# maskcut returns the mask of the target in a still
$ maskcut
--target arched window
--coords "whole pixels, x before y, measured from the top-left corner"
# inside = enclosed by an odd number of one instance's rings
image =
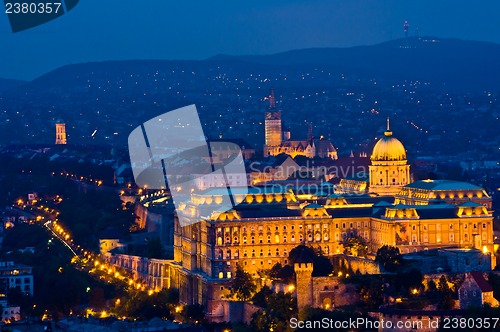
[[[278,234],[276,234],[275,237],[275,243],[279,243],[280,242],[280,238]]]

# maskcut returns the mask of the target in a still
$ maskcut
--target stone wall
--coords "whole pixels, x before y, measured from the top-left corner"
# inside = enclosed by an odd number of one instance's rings
[[[380,274],[381,272],[379,263],[378,263],[371,259],[342,254],[334,256],[334,261],[337,266],[345,267],[346,268],[354,273],[358,272],[362,274]]]

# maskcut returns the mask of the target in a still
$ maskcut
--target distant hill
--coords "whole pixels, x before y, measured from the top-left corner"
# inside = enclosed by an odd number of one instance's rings
[[[485,159],[498,153],[500,110],[497,97],[500,87],[500,44],[428,37],[395,40],[376,45],[345,48],[306,49],[261,56],[240,56],[220,55],[200,61],[162,60],[140,60],[95,62],[67,65],[47,73],[30,82],[0,80],[0,144],[54,142],[54,122],[61,118],[67,123],[68,139],[73,144],[106,143],[124,145],[131,130],[145,121],[170,110],[190,104],[197,104],[201,122],[210,137],[241,138],[261,147],[264,138],[263,113],[268,107],[267,96],[272,86],[276,89],[278,108],[283,110],[283,121],[296,140],[307,136],[307,123],[313,123],[315,134],[330,137],[342,152],[360,149],[367,152],[374,139],[373,133],[382,133],[387,116],[391,116],[391,123],[409,151],[420,151],[419,155],[458,154],[467,146],[468,151],[482,151]],[[404,80],[425,82],[430,84],[405,84]]]
[[[291,68],[298,68],[309,70],[319,67],[324,68],[336,73],[344,73],[364,78],[429,81],[435,86],[443,85],[448,89],[463,91],[476,91],[500,89],[500,44],[454,39],[443,39],[435,37],[412,37],[407,39],[400,39],[369,46],[361,46],[346,48],[319,48],[295,50],[269,55],[245,55],[241,56],[219,55],[199,61],[159,60],[141,60],[94,62],[64,66],[40,77],[31,82],[28,88],[36,89],[45,87],[64,86],[74,83],[78,85],[84,77],[92,76],[102,78],[107,77],[112,80],[127,74],[143,76],[158,70],[168,70],[183,69],[207,71],[215,64],[221,64],[243,73],[257,69],[261,72],[268,71],[287,70]],[[2,88],[2,81],[0,81],[0,93]]]
[[[435,37],[410,37],[412,38],[395,40],[371,46],[361,46],[346,48],[319,48],[296,50],[269,55],[257,56],[240,56],[220,55],[210,58],[210,60],[234,60],[271,65],[278,65],[293,66],[300,65],[319,66],[334,66],[340,68],[349,73],[369,73],[377,77],[405,79],[430,81],[441,84],[445,84],[450,88],[457,88],[461,90],[478,89],[500,89],[500,44],[454,39],[443,39]]]

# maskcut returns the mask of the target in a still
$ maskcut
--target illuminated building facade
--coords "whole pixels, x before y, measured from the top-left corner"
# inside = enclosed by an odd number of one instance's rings
[[[56,137],[55,144],[63,144],[61,145],[67,144],[66,133],[66,129],[65,124],[62,120],[58,120],[56,123],[55,128],[56,126]]]
[[[394,138],[388,128],[385,136],[376,145],[372,154],[369,178],[369,187],[364,194],[357,191],[357,184],[349,182],[350,193],[336,192],[332,193],[320,188],[308,189],[275,185],[249,188],[248,192],[232,187],[232,194],[235,201],[241,203],[229,211],[219,212],[226,191],[218,188],[213,188],[191,194],[191,200],[177,213],[183,213],[200,221],[183,227],[174,219],[174,259],[163,267],[160,272],[162,283],[179,289],[180,301],[186,304],[201,304],[205,306],[209,319],[213,321],[224,321],[230,295],[230,285],[238,264],[255,277],[259,270],[270,269],[277,263],[288,264],[288,256],[292,249],[301,244],[320,249],[327,257],[345,252],[342,243],[350,237],[358,237],[364,241],[372,255],[383,245],[397,246],[403,254],[443,248],[474,248],[489,256],[492,267],[495,267],[493,221],[491,199],[483,189],[464,182],[424,180],[409,184],[409,167],[406,162],[406,152],[400,142]],[[375,191],[380,195],[368,194]]]
[[[282,142],[282,133],[281,112],[280,110],[276,110],[276,106],[274,93],[274,89],[272,89],[269,99],[270,103],[269,110],[265,114],[265,155],[270,154],[274,147],[280,146]]]
[[[292,157],[303,156],[310,158],[318,157],[323,158],[337,159],[337,152],[331,141],[323,138],[317,139],[313,139],[312,134],[312,126],[309,124],[309,132],[307,140],[290,140],[290,135],[289,131],[284,137],[282,127],[281,111],[276,109],[276,105],[274,93],[274,89],[272,89],[269,99],[270,103],[269,110],[265,114],[265,135],[264,156],[275,156],[281,154],[286,154]]]
[[[398,193],[403,186],[407,185],[410,181],[410,167],[407,163],[406,156],[406,151],[403,145],[397,138],[393,137],[390,129],[389,120],[387,120],[387,129],[384,134],[384,137],[379,140],[374,147],[371,157],[371,164],[369,167],[369,176],[370,180],[369,187],[369,191],[381,195],[394,195]]]

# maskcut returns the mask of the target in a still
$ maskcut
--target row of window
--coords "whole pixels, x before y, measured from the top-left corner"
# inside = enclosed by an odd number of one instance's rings
[[[316,241],[317,242],[330,240],[329,233],[325,231],[322,235],[320,232],[316,232],[316,234],[308,233],[306,236],[307,241],[310,242]],[[288,243],[288,236],[284,234],[281,238],[277,233],[274,237],[274,243]],[[227,236],[224,243],[222,237],[217,237],[217,245],[221,246],[224,244],[231,244],[231,239]],[[354,232],[350,232],[349,234],[344,232],[342,235],[342,240],[346,240],[349,236],[352,237],[356,235]],[[369,231],[365,231],[358,234],[366,240],[369,240],[368,232]],[[290,237],[290,243],[295,243],[297,239],[293,233]],[[298,239],[299,243],[304,241],[304,235],[299,233]],[[259,236],[258,240],[258,244],[264,244],[264,240],[263,236]],[[239,244],[239,238],[234,236],[232,244]],[[250,244],[256,244],[256,239],[253,235],[250,239]],[[336,232],[335,235],[335,240],[340,242],[340,233]],[[242,240],[242,244],[249,244],[246,236],[244,236]],[[272,237],[268,235],[266,244],[271,244]]]
[[[455,235],[454,233],[450,233],[448,237],[449,237],[449,242],[455,242]],[[469,242],[469,239],[472,240],[472,238],[471,236],[470,238],[468,233],[465,233],[464,236],[464,242]],[[483,241],[487,241],[487,233],[485,232],[484,231],[481,235],[481,240]],[[429,242],[428,238],[428,234],[423,234],[423,242]],[[418,235],[414,234],[412,236],[412,242],[417,242],[417,236]],[[441,237],[439,233],[437,236],[437,241],[439,242],[441,241]]]
[[[364,226],[366,229],[368,226],[368,222],[357,222],[356,224],[351,222],[352,223],[342,223],[341,226],[344,230],[348,227],[352,229],[356,225],[358,229]],[[222,235],[223,229],[226,235],[231,234],[231,227],[226,227],[224,228],[220,227],[216,229],[218,235]],[[282,228],[283,231],[291,230],[295,230],[295,225],[283,225]],[[260,225],[258,228],[259,233],[262,233],[264,230],[264,226]],[[249,227],[251,233],[255,233],[256,227],[254,226]],[[318,230],[321,229],[321,224],[315,224],[314,228]],[[238,227],[232,227],[233,233],[237,233],[239,229]],[[242,227],[242,232],[247,233],[249,229],[245,226],[246,227]],[[313,229],[313,225],[310,224],[306,227],[308,231]],[[270,225],[266,227],[267,232],[271,232],[272,230]],[[275,226],[274,228],[275,232],[280,230],[280,226]],[[341,225],[338,223],[336,223],[334,228],[338,229]],[[323,224],[323,229],[328,229],[328,224]],[[298,225],[298,230],[303,230],[303,225]]]

